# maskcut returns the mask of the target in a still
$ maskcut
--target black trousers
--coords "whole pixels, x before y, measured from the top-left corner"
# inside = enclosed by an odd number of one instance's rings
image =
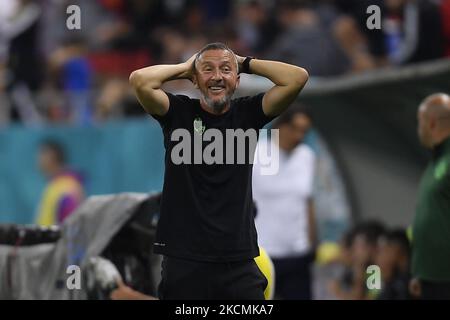
[[[421,286],[421,299],[428,300],[450,300],[450,282],[432,282],[424,280],[420,280]]]
[[[311,267],[314,260],[314,253],[309,253],[302,256],[277,259],[273,259],[272,258],[275,270],[275,298],[289,300],[311,300],[312,296],[311,281],[312,281],[311,272]]]
[[[195,261],[164,256],[162,263],[162,279],[158,288],[158,295],[160,299],[165,300],[264,300],[264,291],[268,283],[266,278],[259,269],[253,259],[235,262],[226,262],[216,263]]]

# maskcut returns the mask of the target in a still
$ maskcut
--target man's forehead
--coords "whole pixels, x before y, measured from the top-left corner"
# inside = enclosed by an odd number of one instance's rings
[[[448,95],[444,94],[435,94],[426,98],[419,107],[418,112],[420,114],[425,114],[431,113],[436,114],[446,112],[450,112],[450,99]]]
[[[204,52],[200,55],[198,60],[200,63],[215,62],[233,62],[235,58],[233,54],[230,51],[222,49],[216,49],[212,50],[208,50]]]

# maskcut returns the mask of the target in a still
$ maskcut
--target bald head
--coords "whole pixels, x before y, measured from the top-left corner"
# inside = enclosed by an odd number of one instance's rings
[[[418,130],[419,137],[423,145],[428,148],[432,148],[450,136],[450,98],[447,94],[441,93],[437,93],[427,97],[421,104],[419,107],[418,114],[419,125]]]

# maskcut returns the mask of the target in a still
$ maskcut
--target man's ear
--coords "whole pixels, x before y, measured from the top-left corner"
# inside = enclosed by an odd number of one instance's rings
[[[194,73],[192,77],[192,81],[195,88],[198,89],[199,89],[197,78],[197,75]]]
[[[240,83],[240,75],[238,74],[236,83],[235,87],[235,91],[237,89]]]
[[[434,132],[434,129],[435,131],[438,125],[437,119],[433,116],[432,115],[428,121],[428,129],[430,132],[430,133]]]
[[[435,128],[436,130],[437,125],[438,125],[436,117],[432,116],[431,116],[428,123],[429,128],[432,132]]]

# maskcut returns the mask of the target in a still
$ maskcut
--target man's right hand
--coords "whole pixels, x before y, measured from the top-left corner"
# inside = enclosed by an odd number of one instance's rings
[[[195,70],[195,65],[194,65],[197,54],[196,52],[194,55],[190,57],[187,61],[183,63],[185,66],[185,70],[186,70],[181,76],[180,74],[180,78],[185,79],[187,79],[193,82],[193,77]]]
[[[138,100],[145,110],[150,114],[162,116],[166,114],[169,108],[169,99],[166,93],[161,88],[162,84],[168,81],[180,79],[187,79],[193,82],[194,70],[193,65],[195,60],[196,54],[186,61],[187,62],[170,65],[156,65],[140,69],[133,72],[130,76],[130,84],[134,89]]]

